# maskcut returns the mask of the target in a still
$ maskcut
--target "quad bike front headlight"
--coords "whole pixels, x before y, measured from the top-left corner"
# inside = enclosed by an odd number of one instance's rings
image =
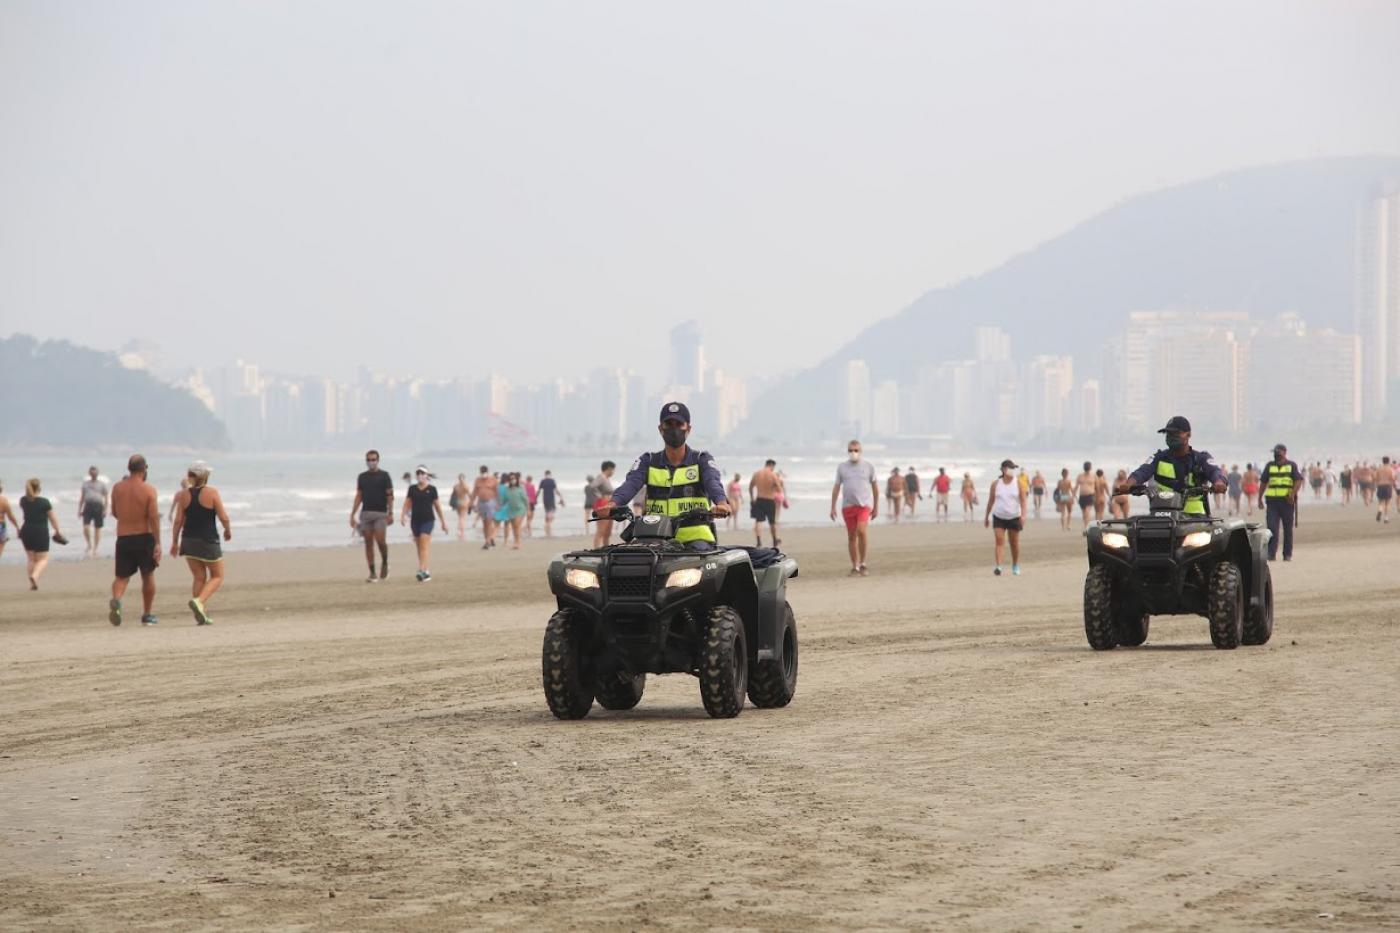
[[[698,568],[689,568],[672,571],[668,576],[665,583],[666,588],[685,588],[697,585],[702,581],[702,570]]]
[[[1206,546],[1210,544],[1212,536],[1210,532],[1206,531],[1198,531],[1186,535],[1182,540],[1182,548],[1196,548]]]
[[[1129,546],[1129,540],[1127,536],[1121,533],[1115,532],[1106,532],[1102,535],[1101,539],[1104,546],[1115,549],[1127,549]]]
[[[593,589],[599,586],[598,577],[595,572],[584,569],[574,568],[566,571],[565,580],[569,586],[579,589]]]

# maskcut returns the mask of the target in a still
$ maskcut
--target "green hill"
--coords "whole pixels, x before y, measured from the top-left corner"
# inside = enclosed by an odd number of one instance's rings
[[[124,368],[115,355],[80,347],[65,341],[40,342],[29,336],[17,335],[0,340],[0,397],[7,401],[5,415],[0,420],[0,447],[61,447],[88,448],[110,445],[137,447],[180,447],[222,450],[230,446],[224,424],[190,393],[163,383],[145,371]]]

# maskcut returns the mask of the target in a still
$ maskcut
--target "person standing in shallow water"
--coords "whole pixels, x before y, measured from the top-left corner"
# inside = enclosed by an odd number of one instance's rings
[[[230,521],[218,490],[208,485],[211,468],[203,461],[195,461],[187,471],[188,487],[177,494],[175,504],[176,513],[172,528],[171,556],[185,557],[192,575],[192,597],[188,604],[197,625],[211,625],[212,621],[207,609],[208,602],[224,583],[224,561],[216,521],[222,525],[224,541],[231,541]]]

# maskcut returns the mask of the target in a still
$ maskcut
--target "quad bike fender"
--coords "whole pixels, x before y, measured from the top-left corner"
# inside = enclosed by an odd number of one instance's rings
[[[1248,565],[1248,578],[1245,582],[1249,607],[1263,607],[1266,597],[1264,584],[1267,576],[1268,544],[1271,538],[1271,532],[1265,527],[1256,525],[1248,528],[1246,532],[1250,553]]]
[[[789,579],[798,575],[798,565],[792,557],[784,557],[780,562],[757,573],[758,597],[758,616],[755,630],[746,634],[750,635],[750,648],[756,660],[783,660],[783,633],[785,622],[786,596],[786,584]]]

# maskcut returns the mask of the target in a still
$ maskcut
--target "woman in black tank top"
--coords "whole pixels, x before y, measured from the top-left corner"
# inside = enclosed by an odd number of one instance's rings
[[[215,519],[223,525],[223,541],[232,540],[229,519],[217,489],[208,485],[210,469],[203,461],[196,461],[188,471],[189,487],[176,495],[171,550],[171,554],[185,557],[193,577],[193,597],[188,604],[198,625],[212,624],[205,604],[222,585],[224,577],[223,556]]]

